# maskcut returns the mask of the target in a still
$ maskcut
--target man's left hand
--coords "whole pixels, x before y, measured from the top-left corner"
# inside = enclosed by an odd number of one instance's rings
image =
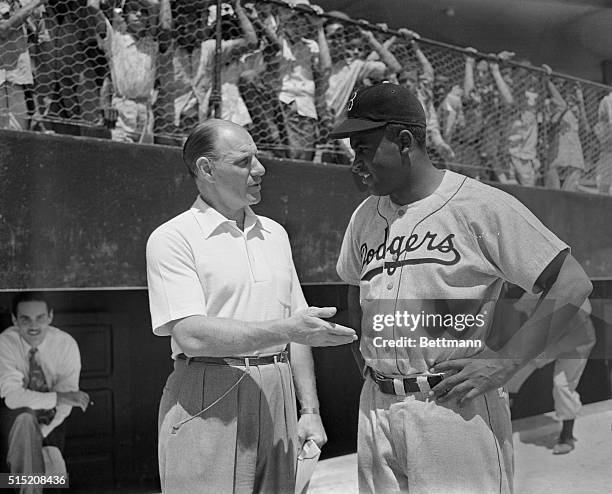
[[[506,358],[492,358],[488,359],[476,357],[446,361],[435,365],[433,372],[449,372],[453,374],[444,379],[432,389],[435,397],[439,402],[457,399],[459,406],[468,400],[504,385],[518,369],[517,364],[514,360]]]
[[[308,440],[310,439],[314,440],[320,450],[327,441],[327,437],[319,414],[303,414],[298,421],[298,436],[300,447]]]

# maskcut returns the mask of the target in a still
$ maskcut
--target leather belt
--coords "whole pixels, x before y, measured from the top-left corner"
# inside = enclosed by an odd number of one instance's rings
[[[424,392],[423,385],[427,388],[432,388],[443,380],[445,376],[444,374],[437,374],[425,376],[401,378],[393,378],[384,376],[370,367],[367,368],[372,378],[376,383],[382,393],[396,395],[402,395],[406,393]],[[419,381],[421,381],[421,386],[419,386]],[[403,388],[404,393],[400,393]],[[397,388],[399,384],[400,389]]]
[[[178,354],[177,359],[186,360],[188,364],[192,362],[204,363],[212,365],[245,366],[252,366],[265,365],[283,362],[288,362],[288,351],[284,351],[273,355],[260,357],[212,357],[204,356],[188,357],[184,354]]]

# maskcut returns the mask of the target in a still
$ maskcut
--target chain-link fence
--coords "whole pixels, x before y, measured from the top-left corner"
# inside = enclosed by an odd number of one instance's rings
[[[293,0],[292,5],[276,0],[222,3],[220,10],[212,0],[0,0],[0,127],[109,136],[116,140],[178,144],[195,124],[216,115],[248,127],[260,150],[274,156],[349,164],[353,155],[346,141],[329,140],[329,130],[342,116],[354,90],[386,80],[412,87],[425,109],[428,122],[427,143],[435,164],[479,178],[558,188],[608,193],[612,182],[612,88],[534,67],[506,52],[493,56],[421,38],[407,30],[394,31],[308,5],[306,0]]]

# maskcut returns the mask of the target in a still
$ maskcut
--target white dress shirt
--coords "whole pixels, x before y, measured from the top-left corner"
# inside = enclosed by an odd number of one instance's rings
[[[11,326],[0,334],[0,397],[4,399],[7,407],[13,409],[25,407],[35,410],[43,410],[56,408],[56,413],[51,423],[47,425],[41,425],[41,431],[44,438],[69,415],[72,407],[68,405],[57,405],[57,391],[63,392],[79,390],[79,379],[81,367],[80,353],[77,343],[69,334],[54,327],[50,326],[36,353],[36,359],[40,363],[50,392],[40,392],[26,389],[24,384],[29,374],[29,352],[32,347],[21,337],[17,327]]]

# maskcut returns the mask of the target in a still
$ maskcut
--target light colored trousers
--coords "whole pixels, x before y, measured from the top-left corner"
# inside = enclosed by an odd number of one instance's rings
[[[571,350],[559,356],[555,361],[553,376],[553,394],[555,413],[558,420],[570,420],[575,419],[582,405],[579,395],[576,390],[592,349],[595,344],[595,330],[587,315],[585,321],[585,330],[588,334],[590,341]],[[507,384],[508,391],[516,394],[532,372],[552,362],[552,359],[534,359],[517,373],[512,378]]]
[[[359,417],[358,448],[358,480],[360,493],[471,494],[512,493],[513,453],[510,414],[507,395],[501,388],[477,397],[459,408],[455,400],[439,403],[427,399],[424,393],[411,393],[403,397],[382,393],[368,375],[361,394]]]
[[[244,374],[246,367],[217,365],[176,360],[173,373],[168,377],[160,405],[158,455],[162,491],[166,494],[284,493],[294,493],[298,445],[297,434],[297,414],[291,370],[287,362],[250,367],[249,373],[223,398],[201,415],[196,415],[227,392]]]

